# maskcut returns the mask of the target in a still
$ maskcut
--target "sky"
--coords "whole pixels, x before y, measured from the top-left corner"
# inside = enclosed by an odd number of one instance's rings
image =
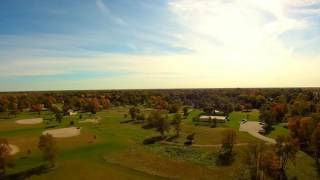
[[[116,89],[190,88],[284,87],[320,87],[320,0],[130,0],[0,0],[0,91],[55,90]]]

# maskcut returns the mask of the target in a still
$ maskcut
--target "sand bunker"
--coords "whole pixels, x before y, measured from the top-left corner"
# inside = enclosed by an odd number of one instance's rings
[[[20,150],[18,147],[18,146],[10,144],[9,143],[10,151],[10,155],[13,155],[19,152]]]
[[[16,123],[19,124],[29,125],[34,124],[38,124],[42,123],[43,119],[41,118],[35,118],[33,119],[29,119],[17,120]]]
[[[43,135],[47,134],[51,134],[53,137],[60,138],[71,137],[80,135],[80,128],[75,127],[72,127],[68,128],[63,128],[57,129],[47,130],[42,133]]]

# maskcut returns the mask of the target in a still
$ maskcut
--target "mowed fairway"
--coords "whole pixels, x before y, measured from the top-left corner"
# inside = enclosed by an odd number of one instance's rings
[[[141,128],[141,125],[129,123],[125,124],[119,124],[125,114],[129,112],[127,108],[114,108],[107,111],[100,112],[96,115],[84,114],[82,120],[77,116],[64,117],[62,124],[57,124],[54,119],[54,116],[48,112],[43,112],[41,116],[44,120],[43,124],[26,125],[16,124],[14,120],[32,118],[37,118],[38,115],[31,113],[23,113],[12,119],[1,119],[0,124],[0,137],[7,138],[10,144],[16,145],[20,148],[20,152],[15,155],[16,159],[16,165],[14,169],[9,169],[8,173],[18,172],[22,170],[34,167],[43,163],[40,152],[37,147],[39,137],[48,125],[58,125],[53,129],[69,127],[70,120],[75,122],[75,127],[81,127],[81,134],[77,136],[65,138],[56,138],[59,151],[56,166],[53,170],[45,174],[31,176],[30,179],[96,179],[235,179],[243,172],[244,168],[242,163],[242,159],[245,147],[240,146],[236,148],[236,158],[233,164],[229,166],[216,166],[214,162],[220,148],[215,147],[207,148],[194,148],[174,147],[158,144],[146,146],[141,143],[146,138],[159,133],[152,129],[146,130]],[[214,128],[202,126],[194,126],[190,121],[191,117],[184,120],[183,119],[181,137],[177,140],[182,143],[187,135],[192,132],[196,132],[195,139],[195,144],[220,144],[224,127]],[[305,166],[305,173],[295,174],[298,177],[308,177],[312,179],[315,175],[312,165],[312,159]],[[248,143],[260,141],[246,133],[238,133],[238,143]],[[100,123],[78,123],[80,121],[99,117]],[[304,159],[306,155],[300,154],[297,160]],[[288,173],[297,173],[289,169]],[[190,117],[194,115],[194,113],[190,113]],[[27,155],[29,149],[31,154]],[[289,174],[291,178],[294,174]],[[295,168],[293,165],[288,167]]]

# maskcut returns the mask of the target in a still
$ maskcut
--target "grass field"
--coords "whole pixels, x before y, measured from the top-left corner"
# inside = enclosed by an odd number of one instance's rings
[[[39,175],[32,176],[30,179],[102,179],[204,179],[235,179],[243,170],[242,159],[244,147],[236,147],[236,159],[232,165],[223,167],[214,164],[219,148],[196,148],[174,147],[157,144],[148,146],[142,145],[142,141],[147,137],[159,134],[152,129],[148,130],[142,129],[141,125],[132,123],[122,124],[119,123],[128,112],[128,108],[123,107],[121,108],[113,108],[107,111],[99,112],[96,116],[101,118],[101,124],[85,123],[78,123],[80,115],[64,117],[62,124],[57,124],[54,119],[52,114],[48,112],[44,112],[39,116],[44,118],[44,124],[28,125],[24,125],[16,124],[14,120],[38,117],[36,113],[21,113],[16,118],[8,119],[0,119],[0,136],[8,139],[10,143],[19,146],[21,151],[15,156],[16,160],[16,166],[8,171],[10,173],[18,172],[39,165],[43,162],[41,158],[40,152],[37,147],[38,139],[45,127],[51,125],[57,125],[56,128],[69,126],[70,121],[74,121],[76,126],[82,126],[81,136],[57,139],[59,151],[56,168],[48,173]],[[201,110],[193,110],[185,120],[183,120],[181,136],[177,141],[183,143],[187,135],[193,132],[196,132],[194,144],[221,144],[222,131],[226,128],[224,127],[212,128],[204,126],[194,126],[191,119],[201,113]],[[291,177],[296,176],[300,179],[307,178],[312,179],[316,178],[315,172],[312,159],[301,152],[297,159],[297,166],[289,165],[288,172]],[[241,112],[233,112],[230,116],[230,121],[225,125],[236,128],[240,120],[246,117],[246,114]],[[248,134],[238,132],[237,143],[245,142],[250,143],[259,141]],[[254,110],[250,113],[249,120],[257,120],[258,112]],[[89,114],[84,114],[82,120],[89,118],[95,117]],[[31,150],[31,154],[27,156],[27,150]],[[97,140],[92,140],[95,135]],[[305,171],[300,173],[300,168]]]
[[[280,136],[284,135],[284,136],[289,134],[289,130],[288,129],[283,127],[281,124],[276,124],[278,125],[274,125],[273,124],[272,129],[270,133],[265,136],[267,136],[271,138],[277,138],[275,137]]]
[[[229,118],[228,116],[229,121],[227,121],[226,125],[233,128],[239,129],[241,120],[245,119],[249,121],[258,121],[259,119],[259,111],[255,109],[254,109],[249,112],[236,111],[231,113],[230,112]]]

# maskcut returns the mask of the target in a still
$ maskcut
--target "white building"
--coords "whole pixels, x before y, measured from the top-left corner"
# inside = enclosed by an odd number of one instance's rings
[[[227,119],[226,116],[209,116],[203,115],[199,117],[199,121],[209,121],[214,119],[218,121],[216,122],[225,123]]]
[[[77,112],[70,109],[69,111],[68,109],[68,115],[70,116],[78,114],[77,113]]]

